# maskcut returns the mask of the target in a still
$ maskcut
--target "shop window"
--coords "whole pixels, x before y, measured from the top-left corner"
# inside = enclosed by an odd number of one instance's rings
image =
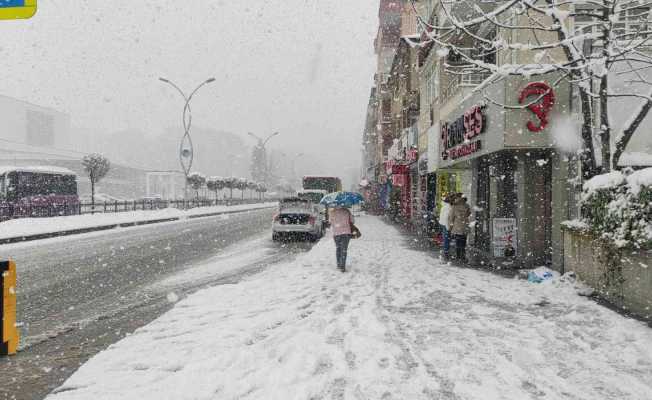
[[[493,164],[489,166],[490,192],[490,218],[513,218],[516,216],[517,202],[517,195],[515,182],[516,160],[509,158],[500,158]]]

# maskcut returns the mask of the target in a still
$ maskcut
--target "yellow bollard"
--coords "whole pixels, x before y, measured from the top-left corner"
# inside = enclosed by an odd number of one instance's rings
[[[0,292],[2,292],[2,296],[0,299],[0,315],[2,318],[2,323],[0,326],[0,356],[5,355],[12,355],[16,353],[19,341],[19,334],[16,325],[16,264],[12,261],[4,261],[0,263]]]

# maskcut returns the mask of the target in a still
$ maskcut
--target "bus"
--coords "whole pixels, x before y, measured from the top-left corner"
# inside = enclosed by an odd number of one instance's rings
[[[303,190],[324,190],[329,193],[341,191],[342,189],[342,183],[339,177],[315,176],[304,176],[303,179]]]
[[[24,167],[0,167],[0,220],[24,217],[42,217],[78,214],[80,205],[77,189],[77,175],[73,172],[64,168],[46,166]]]

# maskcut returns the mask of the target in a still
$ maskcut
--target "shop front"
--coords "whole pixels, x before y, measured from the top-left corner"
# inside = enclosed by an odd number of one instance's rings
[[[439,155],[437,177],[438,192],[461,192],[466,195],[473,211],[469,240],[469,252],[475,262],[518,267],[528,267],[553,264],[553,254],[560,249],[560,225],[566,205],[565,162],[554,148],[549,122],[568,113],[568,87],[551,88],[546,82],[530,82],[512,79],[487,89],[493,101],[485,103],[480,95],[473,96],[440,121]],[[504,108],[496,104],[518,104],[533,100],[536,112],[528,108]],[[528,91],[533,85],[546,91]],[[518,87],[520,90],[505,90],[509,87]],[[530,98],[531,93],[540,97]],[[553,209],[559,210],[553,215]]]

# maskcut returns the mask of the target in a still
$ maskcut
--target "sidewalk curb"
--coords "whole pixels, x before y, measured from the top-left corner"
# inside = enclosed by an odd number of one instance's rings
[[[147,220],[119,223],[67,230],[29,235],[14,237],[0,239],[0,245],[18,243],[57,237],[88,233],[109,230],[119,228],[139,226],[168,222],[179,221],[187,219],[191,219],[241,213],[260,210],[275,208],[275,206],[263,207],[246,210],[238,210],[214,212],[194,215]]]

